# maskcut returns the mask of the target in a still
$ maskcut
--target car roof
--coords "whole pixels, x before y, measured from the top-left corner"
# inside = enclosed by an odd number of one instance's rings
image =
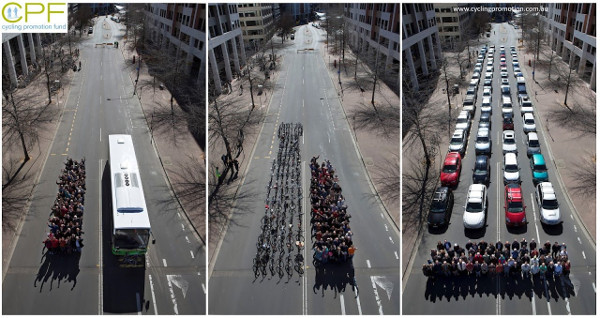
[[[510,161],[515,163],[516,165],[517,157],[515,153],[513,153],[510,152],[505,154],[505,161]]]
[[[462,137],[464,130],[462,129],[456,129],[453,134],[453,137]]]
[[[480,155],[476,157],[475,165],[477,166],[480,165],[487,165],[488,159],[489,158],[485,155]]]
[[[532,157],[532,161],[535,163],[533,164],[545,163],[545,162],[544,158],[542,154],[533,154]]]
[[[460,154],[457,152],[448,152],[444,161],[444,164],[456,164],[457,162],[460,158]]]
[[[529,119],[534,119],[533,114],[529,113],[525,113],[523,116],[524,118]]]
[[[538,186],[540,187],[542,191],[543,199],[552,200],[556,200],[556,197],[555,192],[551,183],[549,182],[541,182]]]
[[[538,139],[538,136],[536,132],[529,132],[527,136],[529,140],[534,139]]]
[[[522,193],[521,186],[515,183],[508,183],[506,187],[507,192],[507,196],[510,201],[522,201],[523,198]]]
[[[485,186],[481,184],[473,184],[469,187],[468,194],[468,201],[471,202],[482,202],[483,197],[483,193],[485,190]]]
[[[447,187],[438,187],[435,192],[433,198],[433,200],[445,201],[449,193],[449,188]]]
[[[485,127],[481,127],[483,128],[479,128],[477,132],[477,133],[478,138],[480,136],[489,136],[489,128]]]
[[[513,130],[504,130],[503,132],[504,138],[515,138],[515,134]]]

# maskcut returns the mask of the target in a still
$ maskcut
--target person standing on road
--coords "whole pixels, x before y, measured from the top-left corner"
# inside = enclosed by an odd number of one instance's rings
[[[558,242],[555,242],[552,246],[552,257],[555,258],[557,257],[559,252],[560,252],[560,246]]]
[[[547,267],[545,263],[541,263],[539,267],[540,275],[544,280],[546,277]]]

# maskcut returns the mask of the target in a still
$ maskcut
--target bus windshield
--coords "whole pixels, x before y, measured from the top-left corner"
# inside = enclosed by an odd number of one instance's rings
[[[114,235],[114,248],[131,249],[143,249],[147,248],[150,234],[149,229],[116,229]]]

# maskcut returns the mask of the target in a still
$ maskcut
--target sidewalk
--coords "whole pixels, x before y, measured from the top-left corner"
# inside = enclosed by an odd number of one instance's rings
[[[58,112],[55,121],[38,127],[39,137],[38,143],[28,147],[30,159],[22,168],[14,182],[2,190],[2,255],[3,277],[8,267],[8,261],[16,244],[16,240],[25,219],[28,214],[31,201],[31,196],[40,179],[42,170],[49,155],[49,151],[54,139],[58,126],[61,121],[66,99],[70,93],[70,82],[74,74],[72,70],[68,70],[65,76],[62,87],[58,92],[53,94],[51,107]],[[45,75],[41,71],[33,79],[29,85],[14,92],[15,98],[19,96],[30,96],[33,104],[45,105],[48,100]],[[22,147],[19,143],[8,148],[3,143],[2,156],[2,163],[3,169],[10,169],[12,164],[15,171],[24,159]],[[7,182],[3,171],[3,185]],[[3,126],[3,134],[6,131]]]
[[[197,188],[199,184],[204,184],[206,166],[204,153],[188,129],[174,131],[170,129],[154,129],[153,134],[153,140],[162,166],[166,174],[170,186],[174,192],[176,199],[180,205],[201,239],[206,243],[206,230],[205,191]],[[143,89],[138,85],[137,93],[148,127],[152,127],[153,112],[157,109],[170,108],[170,95],[167,89],[161,90]],[[126,64],[131,62],[134,55],[138,58],[138,54],[132,50],[128,41],[121,41],[118,49],[122,52]],[[151,81],[153,77],[148,72],[148,66],[142,61],[142,65],[139,75],[139,83]],[[137,71],[133,67],[128,73],[133,83],[137,76]],[[175,112],[180,114],[184,112],[175,101]],[[110,50],[115,48],[97,48]]]
[[[354,53],[350,50],[345,50],[347,73],[341,69],[340,78],[344,88],[343,97],[339,94],[340,89],[337,72],[338,68],[334,68],[332,64],[327,63],[334,60],[340,61],[341,57],[330,53],[331,59],[325,57],[325,63],[331,79],[340,99],[341,104],[353,134],[370,180],[388,213],[398,229],[400,228],[400,206],[399,197],[400,173],[399,169],[400,153],[400,122],[396,132],[388,138],[384,138],[375,132],[361,129],[354,129],[353,119],[348,117],[352,112],[361,108],[362,104],[371,105],[371,94],[368,90],[363,93],[357,90],[345,89],[354,83],[354,66],[350,61],[354,61]],[[380,81],[380,90],[375,93],[376,103],[389,103],[393,105],[398,105],[398,113],[400,109],[400,99],[387,85]],[[398,197],[392,194],[385,195],[391,186],[397,187]],[[319,54],[327,53],[326,44],[322,42]],[[357,78],[366,73],[358,67]],[[397,178],[398,183],[392,182],[392,178]],[[319,41],[324,42],[321,37]]]

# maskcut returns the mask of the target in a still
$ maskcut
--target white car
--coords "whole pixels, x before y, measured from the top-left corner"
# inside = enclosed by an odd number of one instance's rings
[[[513,130],[506,130],[504,131],[503,132],[503,141],[502,146],[503,154],[510,153],[518,153],[516,140],[515,138],[515,134]]]
[[[472,76],[472,79],[479,79],[480,77],[480,73],[478,72],[474,72]]]
[[[484,113],[486,112],[491,113],[492,111],[492,97],[490,96],[488,97],[483,97],[481,107],[481,112]]]
[[[492,66],[487,66],[486,69],[486,73],[489,72],[493,72],[494,71]]]
[[[457,152],[461,154],[463,156],[466,150],[466,134],[464,130],[460,129],[456,129],[454,132],[450,141],[449,148],[449,152]]]
[[[502,78],[501,81],[501,85],[505,85],[509,86],[509,82],[508,78]]]
[[[518,67],[518,58],[516,56],[516,52],[512,59],[513,63],[514,66],[514,62],[515,64],[516,62]]]
[[[504,155],[503,174],[504,184],[513,183],[520,183],[520,178],[519,169],[517,161],[517,157],[515,153],[507,153]]]
[[[456,129],[460,129],[464,130],[468,132],[470,127],[471,119],[470,111],[466,110],[462,110],[459,114],[457,118]]]
[[[506,60],[503,56],[500,60],[501,64],[503,62],[506,62]]]
[[[485,224],[486,215],[487,197],[487,190],[484,184],[472,184],[469,188],[463,218],[463,223],[465,228],[470,229],[475,229],[482,228]]]
[[[521,71],[522,70],[518,67],[515,67],[513,70],[514,73],[520,73]]]
[[[536,187],[536,199],[539,210],[540,219],[542,223],[550,225],[554,225],[561,222],[560,217],[560,211],[559,206],[553,186],[550,182],[540,182]]]
[[[523,131],[526,133],[530,132],[534,132],[536,131],[536,127],[534,118],[532,113],[525,113],[522,118],[523,118]]]
[[[510,85],[506,84],[502,84],[504,85],[501,85],[501,94],[504,95],[510,96]]]
[[[490,67],[493,68],[493,61],[488,61],[486,67]]]
[[[506,79],[506,84],[508,84],[508,79],[507,81],[508,73],[505,69],[504,71],[500,71],[502,72],[500,73],[501,77],[503,80]],[[503,84],[505,83],[503,82],[502,82]]]
[[[483,97],[491,97],[492,93],[492,88],[490,87],[486,87],[485,89],[484,87],[483,93]]]
[[[479,128],[477,132],[476,140],[475,142],[475,146],[476,154],[484,154],[489,155],[491,152],[491,148],[490,133],[489,128]]]
[[[518,99],[521,109],[521,114],[529,113],[533,113],[533,105],[531,101],[528,97],[527,95],[523,96],[520,96]]]

